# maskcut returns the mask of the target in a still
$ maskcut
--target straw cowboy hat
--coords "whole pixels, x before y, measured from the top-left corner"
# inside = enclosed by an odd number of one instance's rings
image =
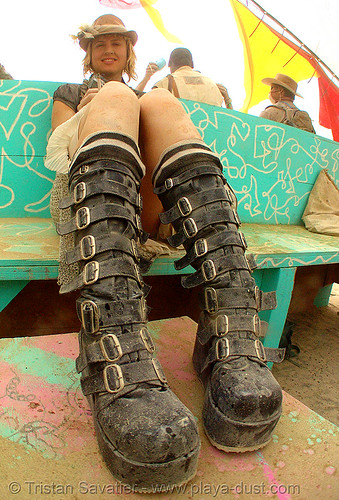
[[[96,37],[101,35],[112,34],[119,34],[129,38],[134,46],[137,41],[138,37],[137,33],[134,31],[127,30],[124,24],[121,19],[111,14],[101,16],[94,21],[92,25],[87,24],[80,26],[80,32],[73,38],[78,39],[81,48],[86,51],[88,47],[90,41]]]
[[[295,95],[299,97],[303,97],[298,93],[297,92],[298,83],[290,77],[286,75],[277,73],[275,78],[264,78],[261,82],[267,85],[275,84],[285,88],[291,92]]]

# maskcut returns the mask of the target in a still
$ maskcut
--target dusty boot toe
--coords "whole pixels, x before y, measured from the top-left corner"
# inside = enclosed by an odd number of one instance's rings
[[[170,390],[162,391],[155,389],[149,389],[141,395],[142,389],[138,389],[134,394],[121,398],[102,410],[98,417],[101,425],[108,439],[113,445],[126,459],[142,463],[159,464],[176,460],[191,453],[199,447],[199,438],[196,423],[193,415]]]
[[[247,359],[240,359],[228,363],[216,365],[210,380],[206,393],[203,414],[203,422],[208,436],[215,446],[226,451],[245,451],[262,447],[269,441],[272,432],[281,415],[282,401],[282,392],[279,385],[269,370],[264,364],[260,364]]]

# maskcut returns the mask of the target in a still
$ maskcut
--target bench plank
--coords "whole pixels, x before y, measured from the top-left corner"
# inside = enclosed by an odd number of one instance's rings
[[[254,253],[259,268],[287,267],[333,263],[339,263],[339,253],[338,240],[334,237],[312,233],[300,226],[247,224],[240,226],[248,242],[248,252]],[[55,266],[58,259],[59,238],[55,231],[55,227],[51,219],[36,218],[24,219],[0,219],[0,267],[7,266],[27,267],[32,266],[50,265]],[[178,273],[173,267],[173,261],[184,253],[179,251],[174,257],[164,256],[154,262],[152,269],[149,274],[179,274],[190,272],[185,270]]]

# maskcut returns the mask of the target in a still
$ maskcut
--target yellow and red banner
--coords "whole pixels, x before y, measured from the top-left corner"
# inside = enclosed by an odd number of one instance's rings
[[[262,78],[273,77],[278,73],[286,74],[298,82],[314,77],[318,77],[320,106],[319,115],[319,122],[323,127],[331,128],[334,140],[339,141],[339,89],[328,76],[321,63],[314,54],[301,44],[297,45],[290,37],[284,36],[284,32],[281,33],[265,22],[265,12],[262,10],[262,18],[258,17],[247,7],[238,0],[230,0],[234,13],[244,48],[245,68],[245,80],[246,98],[242,109],[245,113],[252,107],[267,98],[267,87],[261,83]]]

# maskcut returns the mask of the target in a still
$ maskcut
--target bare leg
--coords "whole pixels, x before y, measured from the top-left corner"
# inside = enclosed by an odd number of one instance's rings
[[[179,101],[169,92],[164,89],[155,89],[144,95],[140,100],[141,113],[140,120],[140,143],[142,159],[146,167],[146,175],[141,184],[141,193],[143,197],[143,228],[153,236],[156,235],[159,224],[159,219],[158,214],[163,211],[162,205],[158,198],[153,192],[151,177],[161,155],[164,150],[178,142],[185,140],[196,139],[200,139],[200,135]]]
[[[138,142],[139,116],[140,111],[138,99],[132,91],[125,85],[118,82],[108,82],[93,99],[88,105],[79,127],[79,137],[78,146],[90,135],[94,133],[108,130],[127,135],[133,138],[136,143]]]

